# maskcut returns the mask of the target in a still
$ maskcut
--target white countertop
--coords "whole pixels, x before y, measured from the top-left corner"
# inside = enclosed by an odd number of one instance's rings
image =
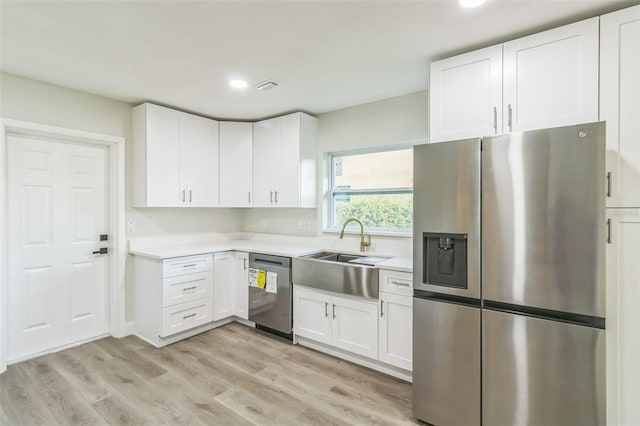
[[[228,251],[256,252],[266,254],[291,257],[295,257],[304,255],[319,251],[320,249],[316,247],[311,247],[299,246],[288,244],[249,240],[231,240],[229,241],[182,245],[163,247],[141,248],[134,249],[129,251],[130,254],[158,259],[162,259],[201,254]]]
[[[385,269],[411,273],[413,269],[412,266],[412,258],[408,257],[394,257],[390,259],[379,263],[376,266],[381,269]]]
[[[293,257],[301,256],[323,250],[323,247],[316,247],[300,245],[296,245],[279,242],[272,242],[256,240],[229,240],[223,241],[193,244],[188,244],[160,247],[140,248],[130,249],[129,253],[135,256],[142,256],[159,260],[178,257],[218,252],[231,251],[253,252],[280,256]],[[379,268],[407,272],[412,272],[412,259],[408,257],[393,257],[375,265]],[[335,251],[330,248],[325,251]]]

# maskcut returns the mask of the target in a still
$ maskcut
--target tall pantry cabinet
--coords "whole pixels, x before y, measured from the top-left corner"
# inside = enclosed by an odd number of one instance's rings
[[[640,5],[601,16],[600,39],[600,119],[607,122],[607,209],[608,229],[606,254],[607,260],[607,412],[609,425],[640,425],[640,342],[640,311],[637,306],[640,296],[640,140],[640,46]]]

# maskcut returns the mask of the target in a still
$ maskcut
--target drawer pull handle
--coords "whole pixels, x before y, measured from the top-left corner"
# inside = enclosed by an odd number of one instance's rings
[[[191,286],[193,287],[188,287],[183,289],[183,291],[187,291],[196,289],[198,287],[196,286]]]
[[[395,281],[391,281],[391,285],[392,284],[399,286],[410,286],[410,284],[409,282]]]
[[[183,319],[187,319],[193,317],[194,317],[198,314],[194,313],[189,315],[183,316]]]
[[[197,264],[187,264],[182,266],[184,267],[183,268],[195,267],[199,265]]]

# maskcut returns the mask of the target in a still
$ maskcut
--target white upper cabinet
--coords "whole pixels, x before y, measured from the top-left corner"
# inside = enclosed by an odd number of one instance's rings
[[[253,206],[260,207],[316,207],[316,169],[317,145],[316,141],[317,125],[317,119],[303,113],[294,113],[287,115],[254,123],[253,140]]]
[[[219,122],[220,150],[220,207],[247,207],[251,205],[252,187],[252,156],[253,134],[253,123],[247,122]]]
[[[430,67],[430,142],[435,142],[485,136],[515,131],[521,131],[598,121],[598,67],[599,17],[579,22],[432,63]]]
[[[134,191],[133,200],[135,207],[179,207],[183,206],[202,207],[214,207],[219,205],[218,156],[218,122],[167,108],[146,103],[133,108],[133,159],[135,166],[133,170]]]
[[[430,68],[430,142],[438,142],[501,133],[502,125],[502,45],[497,45],[454,57],[431,63]]]
[[[504,43],[503,60],[503,75],[504,81],[503,108],[504,132],[521,131],[598,121],[598,66],[599,20],[597,17]]]
[[[640,5],[601,16],[600,71],[601,75],[600,90],[600,119],[606,122],[608,189],[607,207],[640,207],[640,123]]]

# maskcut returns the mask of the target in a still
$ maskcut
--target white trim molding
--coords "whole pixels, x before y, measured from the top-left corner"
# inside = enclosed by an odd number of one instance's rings
[[[8,233],[7,167],[8,163],[7,152],[7,135],[10,134],[45,137],[106,146],[108,150],[109,166],[109,220],[112,256],[110,256],[109,279],[109,322],[110,334],[115,337],[122,337],[131,333],[126,323],[125,276],[126,252],[125,216],[125,137],[120,137],[9,119],[0,118],[0,200],[0,374],[6,370],[8,359],[8,243],[7,237]]]

